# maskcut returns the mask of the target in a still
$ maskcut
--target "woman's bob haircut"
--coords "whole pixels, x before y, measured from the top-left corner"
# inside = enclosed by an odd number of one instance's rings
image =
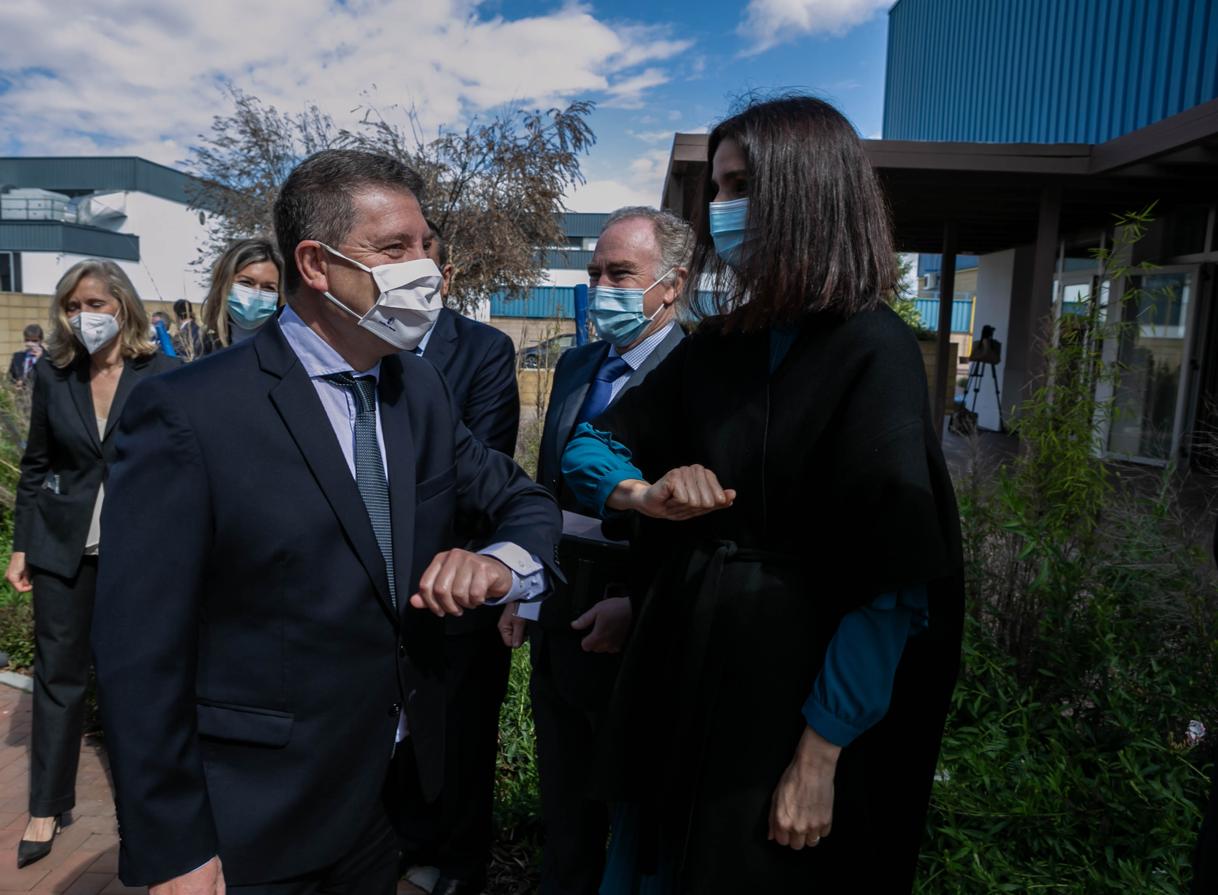
[[[805,95],[790,95],[753,103],[716,126],[709,135],[708,159],[695,221],[696,242],[688,282],[693,290],[706,277],[715,284],[713,298],[688,302],[704,314],[724,315],[726,328],[748,331],[795,322],[808,313],[827,313],[845,317],[877,307],[889,297],[897,272],[888,208],[877,177],[853,126],[830,103]],[[748,208],[745,240],[738,263],[729,266],[717,255],[709,229],[707,202],[714,201],[717,189],[712,179],[714,154],[726,140],[736,141],[746,160]]]

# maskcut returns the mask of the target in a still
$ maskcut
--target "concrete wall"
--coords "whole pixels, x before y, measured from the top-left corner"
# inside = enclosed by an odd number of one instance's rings
[[[981,256],[976,274],[976,290],[974,310],[974,341],[979,340],[983,326],[990,325],[995,328],[995,337],[1003,343],[1003,363],[997,366],[999,384],[1004,381],[1009,339],[1012,286],[1016,251],[1009,250]],[[995,430],[999,428],[998,398],[995,393],[991,370],[985,368],[986,377],[977,396],[976,410],[981,428]],[[968,408],[973,406],[972,390],[966,397]]]
[[[0,292],[0,358],[3,362],[5,371],[2,375],[7,375],[7,364],[13,353],[23,349],[22,331],[27,324],[36,323],[43,327],[44,333],[49,333],[49,321],[52,296],[48,294],[40,294]],[[156,311],[163,311],[173,319],[171,302],[144,301],[144,305],[149,315]]]

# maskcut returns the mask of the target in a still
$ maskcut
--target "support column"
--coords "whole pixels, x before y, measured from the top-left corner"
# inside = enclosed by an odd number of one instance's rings
[[[1053,313],[1053,285],[1060,244],[1060,218],[1063,192],[1059,186],[1049,186],[1042,189],[1040,197],[1036,240],[1022,273],[1016,277],[1012,297],[1009,338],[1005,347],[1006,359],[1003,387],[1004,404],[1009,414],[1018,415],[1018,402],[1028,395],[1028,390],[1044,371],[1044,338]]]
[[[944,428],[943,420],[946,414],[947,393],[950,377],[955,372],[949,369],[951,324],[954,305],[954,286],[958,245],[958,228],[955,221],[945,222],[940,275],[939,308],[937,331],[937,346],[932,409],[936,431],[941,439]]]

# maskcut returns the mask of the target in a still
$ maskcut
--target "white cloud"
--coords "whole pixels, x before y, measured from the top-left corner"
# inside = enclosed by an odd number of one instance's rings
[[[669,80],[664,65],[691,46],[689,41],[672,39],[664,26],[608,23],[574,2],[548,14],[512,19],[479,16],[479,0],[269,0],[211,0],[206,4],[170,4],[160,0],[67,0],[57,3],[6,3],[0,16],[5,49],[0,65],[0,132],[13,150],[25,154],[139,154],[171,166],[184,158],[196,135],[209,129],[213,116],[230,111],[221,85],[227,81],[288,113],[314,102],[342,125],[355,121],[359,104],[415,106],[427,130],[508,103],[543,106],[585,97],[621,107],[641,104],[647,91]]]
[[[840,35],[870,19],[877,11],[891,6],[892,0],[751,0],[736,31],[749,42],[744,54],[751,55],[763,52],[777,45],[806,35],[821,34]]]
[[[671,129],[659,129],[661,130],[639,132],[631,130],[626,131],[629,135],[645,143],[666,143],[671,144],[674,137],[674,131]]]
[[[618,179],[591,179],[566,198],[565,203],[568,210],[583,212],[609,212],[625,206],[639,205],[658,206],[662,182],[651,184],[628,183]]]
[[[643,104],[642,95],[648,89],[668,82],[669,76],[660,68],[648,68],[642,72],[617,81],[608,87],[607,92],[609,99],[604,102],[607,107],[626,108],[641,108]]]

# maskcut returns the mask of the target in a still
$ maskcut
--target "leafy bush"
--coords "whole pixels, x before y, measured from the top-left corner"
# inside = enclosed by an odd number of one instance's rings
[[[1218,734],[1218,591],[1205,544],[1213,518],[1185,510],[1175,470],[1156,477],[1097,460],[1097,437],[1114,408],[1098,397],[1121,373],[1102,362],[1103,342],[1120,335],[1097,301],[1088,301],[1046,338],[1047,376],[1020,407],[1016,428],[1022,452],[994,475],[976,465],[958,484],[964,530],[969,609],[963,667],[943,745],[918,887],[920,893],[1089,892],[1184,893],[1208,780],[1202,746],[1185,733],[1193,719]],[[1119,219],[1114,247],[1099,257],[1112,281],[1129,275],[1123,261],[1150,219],[1144,212]]]

